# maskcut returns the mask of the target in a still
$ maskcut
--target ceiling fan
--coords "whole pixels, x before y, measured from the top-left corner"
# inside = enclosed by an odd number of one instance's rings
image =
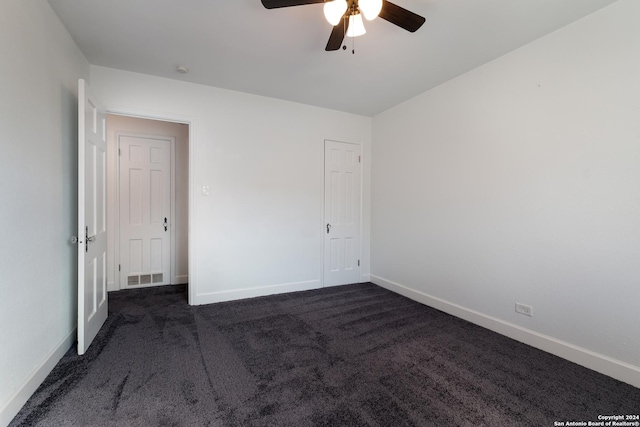
[[[268,9],[323,3],[325,16],[329,23],[334,26],[325,49],[327,51],[339,50],[345,37],[356,37],[366,33],[363,23],[362,14],[368,21],[379,17],[410,32],[415,32],[424,24],[425,18],[386,0],[261,0],[264,7]]]

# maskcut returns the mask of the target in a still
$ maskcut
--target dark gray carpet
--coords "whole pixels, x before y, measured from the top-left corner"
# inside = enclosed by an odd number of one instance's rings
[[[640,390],[369,284],[360,284],[195,307],[188,306],[184,286],[127,291],[110,294],[110,317],[84,358],[68,352],[10,426],[464,426],[553,426],[555,421],[596,421],[599,414],[637,414],[640,410]]]

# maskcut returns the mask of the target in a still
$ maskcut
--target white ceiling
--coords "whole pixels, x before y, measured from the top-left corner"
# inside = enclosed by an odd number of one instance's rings
[[[332,52],[323,51],[332,28],[324,18],[321,4],[266,10],[258,0],[48,0],[91,64],[181,80],[371,116],[532,41],[615,1],[611,0],[393,0],[396,4],[424,16],[427,22],[413,35],[381,19],[365,23],[367,34],[355,39],[355,55],[351,54],[351,39],[346,39],[349,49]],[[186,76],[175,72],[178,65],[186,65],[191,71]]]

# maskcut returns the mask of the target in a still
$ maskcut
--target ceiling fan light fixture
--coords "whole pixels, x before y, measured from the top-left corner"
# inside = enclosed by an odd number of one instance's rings
[[[325,2],[324,7],[324,11],[325,17],[329,23],[333,26],[338,25],[347,9],[348,5],[346,0],[334,0]]]
[[[359,0],[358,6],[364,16],[368,20],[373,20],[378,16],[381,11],[383,4],[383,0]]]
[[[348,37],[356,37],[364,35],[366,32],[363,22],[362,15],[359,13],[349,16],[349,26],[346,35]]]

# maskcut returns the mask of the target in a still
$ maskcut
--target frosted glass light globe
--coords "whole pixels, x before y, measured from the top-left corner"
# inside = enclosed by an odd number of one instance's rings
[[[358,4],[359,8],[364,15],[367,20],[372,20],[376,18],[379,14],[382,8],[383,0],[359,0]]]
[[[324,11],[325,17],[329,23],[333,26],[337,26],[347,9],[348,6],[346,0],[334,0],[324,3]]]
[[[366,30],[363,24],[362,14],[358,13],[357,14],[349,16],[349,26],[346,35],[348,37],[357,37],[365,34]]]

